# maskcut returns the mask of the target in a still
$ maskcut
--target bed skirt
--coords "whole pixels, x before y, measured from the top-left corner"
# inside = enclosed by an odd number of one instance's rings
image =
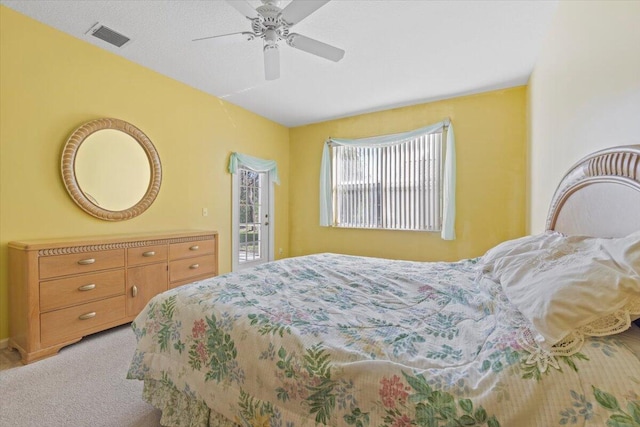
[[[189,396],[175,388],[170,382],[166,382],[148,379],[144,379],[143,398],[144,400],[162,412],[162,414],[160,422],[162,426],[173,427],[238,427],[238,425],[228,420],[227,418],[208,408],[204,402]]]

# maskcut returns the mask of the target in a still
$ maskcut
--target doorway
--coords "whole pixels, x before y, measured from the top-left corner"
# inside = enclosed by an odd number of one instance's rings
[[[232,265],[233,271],[253,266],[273,260],[273,211],[272,190],[269,177],[269,172],[261,172],[253,170],[240,163],[236,172],[233,176],[233,239],[232,246],[233,254]]]

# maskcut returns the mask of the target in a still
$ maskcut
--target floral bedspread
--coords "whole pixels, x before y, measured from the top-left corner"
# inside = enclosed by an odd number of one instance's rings
[[[540,350],[522,344],[521,335],[528,327],[523,317],[508,303],[499,285],[477,274],[476,259],[450,263],[424,263],[327,254],[285,259],[173,289],[155,297],[132,324],[139,342],[127,377],[144,380],[148,388],[163,386],[239,425],[292,427],[324,425],[339,426],[473,426],[504,427],[573,425],[588,426],[640,426],[640,356],[632,351],[624,335],[587,340],[581,352],[569,357],[540,358]],[[163,418],[171,424],[187,424],[188,416],[178,410],[175,417]]]

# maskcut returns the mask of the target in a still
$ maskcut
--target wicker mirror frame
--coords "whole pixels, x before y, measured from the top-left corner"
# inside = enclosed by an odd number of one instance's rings
[[[162,176],[162,170],[159,156],[150,139],[139,129],[133,125],[123,120],[111,118],[103,118],[88,122],[82,125],[73,132],[64,146],[61,163],[62,178],[67,191],[76,204],[87,213],[99,219],[110,221],[118,221],[131,219],[141,214],[149,208],[156,198],[159,192]],[[149,161],[150,171],[150,180],[147,191],[137,204],[127,209],[118,211],[106,210],[95,204],[84,194],[79,185],[75,171],[75,162],[78,151],[83,142],[92,134],[103,129],[111,129],[124,132],[138,142],[145,152]]]

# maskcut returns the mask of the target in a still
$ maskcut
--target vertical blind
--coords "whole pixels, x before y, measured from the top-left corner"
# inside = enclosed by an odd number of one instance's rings
[[[372,146],[331,145],[333,225],[339,227],[362,228],[375,228],[405,230],[439,231],[442,227],[443,139],[441,129],[439,132],[424,134],[396,144]]]

